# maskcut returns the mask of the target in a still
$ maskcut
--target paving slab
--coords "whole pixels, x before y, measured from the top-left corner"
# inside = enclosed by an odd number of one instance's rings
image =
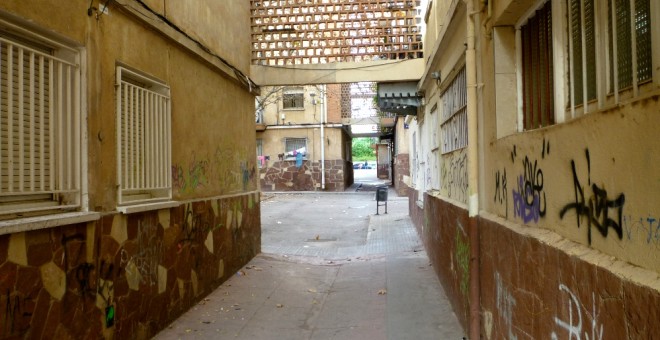
[[[431,266],[408,215],[406,200],[391,200],[389,214],[375,215],[375,202],[364,194],[341,195],[305,194],[274,195],[262,205],[263,252],[192,309],[155,337],[159,339],[432,339],[462,339],[464,334]],[[292,206],[297,214],[308,217],[288,218]]]

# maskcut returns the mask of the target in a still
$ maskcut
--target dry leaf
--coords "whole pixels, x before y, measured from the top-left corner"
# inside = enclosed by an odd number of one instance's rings
[[[387,290],[385,289],[381,289],[378,291],[378,295],[385,295],[387,294]]]
[[[317,293],[317,290],[313,288],[311,288],[307,290],[309,291],[307,292],[313,293]]]
[[[315,240],[319,240],[320,239],[320,235],[316,235]]]
[[[282,304],[277,304],[276,307],[278,308],[282,308],[285,306]]]

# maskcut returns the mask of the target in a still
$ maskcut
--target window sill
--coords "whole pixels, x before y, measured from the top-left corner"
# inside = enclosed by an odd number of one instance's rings
[[[0,222],[0,235],[36,230],[49,228],[66,225],[89,222],[99,220],[101,216],[101,214],[97,212],[72,212],[68,213],[65,213],[17,219],[9,220]]]
[[[164,201],[166,202],[146,203],[138,204],[127,206],[121,206],[117,207],[117,211],[123,214],[130,214],[143,212],[157,210],[173,208],[180,206],[180,202],[174,201]]]

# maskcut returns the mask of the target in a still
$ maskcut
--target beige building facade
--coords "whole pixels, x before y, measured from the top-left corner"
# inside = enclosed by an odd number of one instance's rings
[[[264,191],[342,191],[352,184],[351,139],[341,120],[342,87],[339,83],[329,85],[263,87],[261,94],[257,99],[257,159],[260,175],[260,188]]]
[[[660,191],[659,148],[654,128],[660,123],[658,100],[660,93],[660,4],[652,1],[445,1],[433,1],[426,14],[425,56],[430,57],[418,87],[425,95],[425,103],[415,118],[410,118],[411,154],[411,214],[426,245],[440,279],[471,338],[647,338],[658,332],[656,319],[660,298],[657,195]]]
[[[0,318],[0,338],[149,338],[205,296],[260,251],[260,216],[253,116],[256,87],[249,74],[249,3],[200,1],[193,6],[177,1],[7,1],[0,2],[0,179],[0,288],[7,313]]]

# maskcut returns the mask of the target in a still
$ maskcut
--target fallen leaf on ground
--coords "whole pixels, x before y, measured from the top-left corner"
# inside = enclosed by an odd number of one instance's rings
[[[308,288],[308,292],[312,293],[316,293],[317,291],[317,290],[313,288],[310,288],[309,290]]]
[[[276,307],[278,308],[282,308],[285,306],[282,304],[277,304]]]
[[[378,291],[378,295],[385,295],[387,294],[387,290],[385,289],[381,289]]]
[[[316,235],[315,238],[315,240],[319,240],[320,239],[320,235]]]

